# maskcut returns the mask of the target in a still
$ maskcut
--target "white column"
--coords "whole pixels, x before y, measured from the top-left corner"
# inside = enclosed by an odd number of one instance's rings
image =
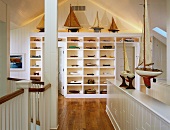
[[[51,83],[51,111],[50,109],[51,115],[51,121],[50,119],[51,124],[51,128],[56,129],[57,129],[58,121],[58,53],[57,34],[57,15],[58,1],[56,0],[45,0],[45,44],[44,48],[45,52],[44,59],[44,80],[46,85],[48,82]]]
[[[169,59],[170,53],[170,0],[167,0],[167,84],[170,84],[170,57]]]

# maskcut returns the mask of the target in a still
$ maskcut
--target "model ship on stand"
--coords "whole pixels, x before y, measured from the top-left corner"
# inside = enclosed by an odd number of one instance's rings
[[[45,31],[44,28],[44,16],[43,16],[40,22],[37,26],[36,28],[40,31],[38,32],[44,32]]]
[[[71,6],[71,3],[70,5],[70,12],[68,16],[64,25],[68,30],[69,33],[69,31],[74,32],[79,32],[79,30],[81,27],[77,18]]]
[[[114,33],[119,31],[117,26],[112,16],[112,22],[110,27],[111,28],[107,30],[110,31]]]
[[[137,68],[136,69],[136,73],[142,77],[143,77],[144,82],[146,87],[149,88],[151,87],[150,83],[150,79],[158,76],[162,74],[163,71],[162,70],[154,69],[153,70],[152,66],[154,63],[152,61],[152,44],[150,40],[150,32],[149,28],[148,11],[147,0],[144,0],[144,25],[142,41],[140,47],[140,51],[139,64]]]
[[[121,72],[120,76],[122,79],[122,85],[121,83],[120,87],[126,87],[126,89],[135,89],[132,84],[132,82],[135,77],[134,73],[131,72],[130,69],[129,65],[128,60],[126,49],[125,43],[124,42],[124,38],[123,41],[123,48],[124,62],[124,71]],[[129,85],[126,84],[126,79],[129,83]]]
[[[90,29],[94,29],[94,32],[100,32],[102,31],[100,30],[105,28],[101,27],[99,20],[98,13],[98,11],[93,25]]]

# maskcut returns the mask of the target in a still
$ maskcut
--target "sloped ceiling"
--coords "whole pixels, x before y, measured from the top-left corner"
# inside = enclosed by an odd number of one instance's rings
[[[76,5],[77,4],[82,3],[87,1],[95,6],[96,6],[104,10],[112,15],[121,21],[123,21],[135,27],[135,28],[140,30],[142,28],[142,24],[143,6],[142,7],[143,0],[83,0],[58,0],[58,5],[61,6],[66,3],[70,2],[72,5],[72,3]],[[40,15],[44,13],[44,0],[2,0],[10,6],[10,10],[11,29],[17,28],[26,24]],[[148,0],[149,8],[150,22],[151,28],[158,26],[164,30],[166,30],[166,0]]]

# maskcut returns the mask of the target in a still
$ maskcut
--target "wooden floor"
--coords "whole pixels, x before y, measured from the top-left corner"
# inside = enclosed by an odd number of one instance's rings
[[[114,129],[105,111],[106,109],[106,99],[67,99],[60,95],[59,98],[59,129],[57,130],[114,130]]]

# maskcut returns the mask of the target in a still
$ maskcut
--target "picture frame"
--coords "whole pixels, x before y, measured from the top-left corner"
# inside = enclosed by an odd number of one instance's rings
[[[25,60],[24,53],[19,53],[21,54],[10,54],[10,70],[18,70],[16,71],[24,70],[25,66],[25,62],[24,64]]]

